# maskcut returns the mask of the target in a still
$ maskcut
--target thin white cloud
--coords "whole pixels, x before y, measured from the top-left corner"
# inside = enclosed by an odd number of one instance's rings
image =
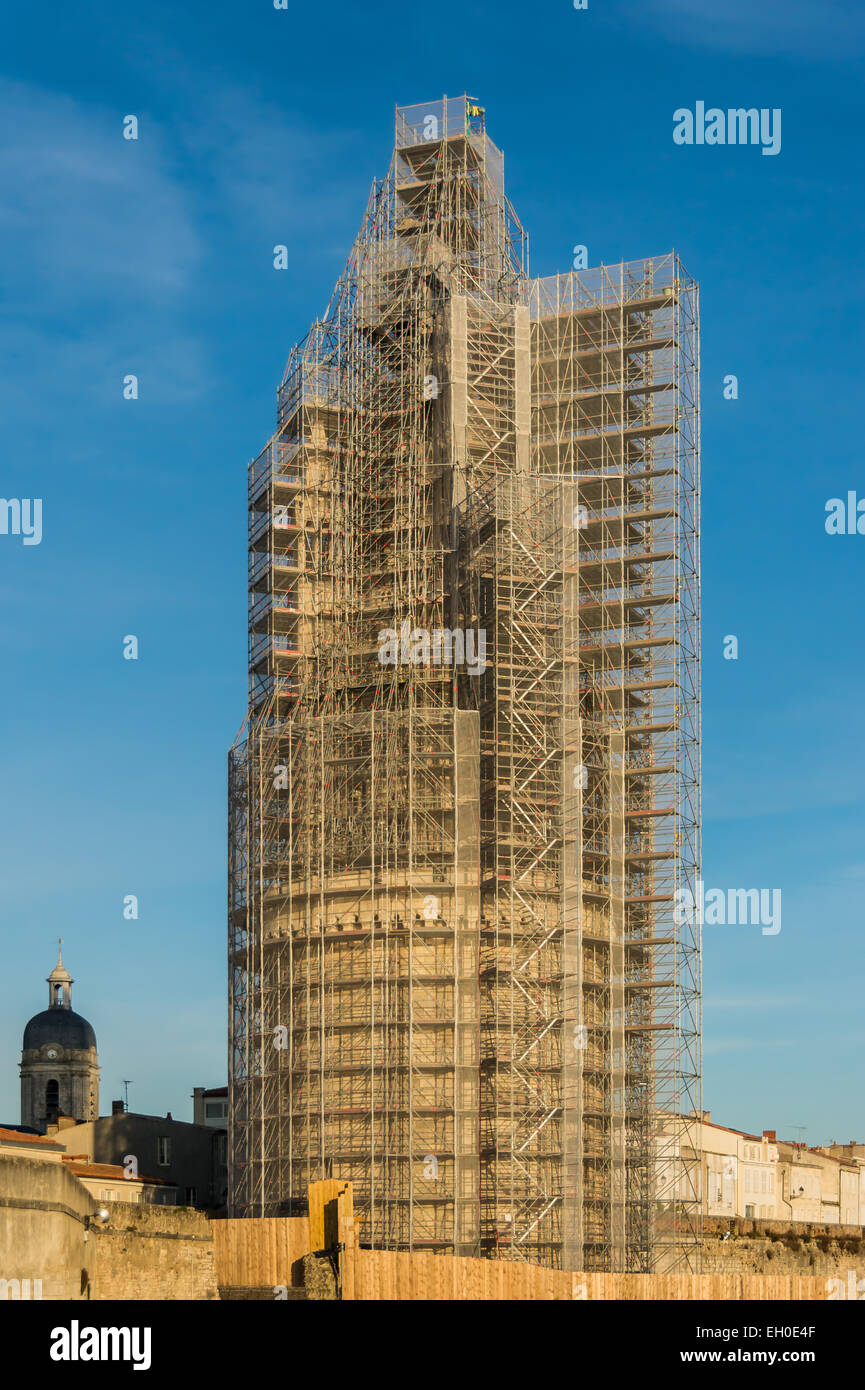
[[[0,79],[0,122],[15,135],[0,150],[0,287],[5,307],[5,326],[0,336],[0,414],[24,426],[43,405],[47,374],[51,378],[52,404],[111,400],[128,372],[139,376],[141,397],[166,403],[198,399],[216,386],[211,349],[198,324],[214,257],[225,256],[219,244],[227,233],[232,254],[269,267],[274,244],[284,242],[303,264],[312,256],[329,259],[335,280],[348,253],[373,170],[360,170],[351,153],[356,139],[349,122],[326,133],[238,88],[217,85],[201,74],[189,78],[185,67],[175,75],[183,81],[188,109],[206,113],[206,118],[161,117],[85,105],[68,95]],[[138,115],[139,140],[123,139],[123,116]]]
[[[350,213],[353,233],[374,174],[382,175],[385,169],[359,166],[360,150],[350,122],[334,131],[309,125],[290,111],[258,99],[237,88],[222,87],[217,90],[203,88],[197,102],[208,111],[208,120],[186,124],[177,134],[195,162],[199,177],[209,184],[209,198],[246,231],[278,238],[317,245]],[[369,162],[368,149],[361,158]],[[343,244],[345,256],[351,244]]]
[[[52,414],[62,420],[63,407],[121,401],[123,377],[129,372],[139,377],[141,396],[166,403],[200,398],[212,386],[207,349],[190,319],[207,245],[196,227],[191,199],[178,175],[169,140],[142,114],[137,141],[123,139],[123,112],[83,105],[67,95],[0,79],[0,123],[15,135],[0,148],[0,287],[6,308],[0,343],[0,410],[8,426]],[[51,411],[45,411],[45,392],[50,388]]]
[[[202,254],[202,246],[158,133],[142,116],[139,141],[122,139],[122,113],[85,108],[68,96],[0,79],[0,121],[7,132],[15,132],[0,149],[0,249],[0,270],[8,311],[42,309],[54,318],[87,299],[94,311],[119,290],[129,302],[167,301],[183,291]]]
[[[726,0],[722,5],[715,0],[629,0],[622,15],[635,24],[649,24],[662,30],[669,39],[704,48],[759,55],[800,57],[812,61],[817,57],[854,61],[865,49],[865,32],[859,0],[776,0]]]

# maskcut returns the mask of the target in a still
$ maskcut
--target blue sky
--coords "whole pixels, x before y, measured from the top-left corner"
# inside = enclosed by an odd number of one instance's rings
[[[534,274],[569,268],[575,243],[588,244],[590,265],[676,250],[701,285],[703,343],[704,841],[706,885],[781,888],[783,929],[705,928],[705,1104],[720,1122],[747,1129],[804,1127],[808,1142],[865,1137],[862,1078],[865,855],[861,718],[865,633],[853,616],[865,573],[865,537],[825,535],[825,501],[865,487],[860,422],[863,302],[861,130],[865,19],[856,4],[737,0],[593,0],[579,13],[571,3],[318,6],[194,3],[82,4],[8,18],[0,64],[0,406],[3,495],[43,498],[43,543],[0,535],[0,629],[4,742],[0,815],[0,1120],[17,1121],[20,1030],[43,1003],[59,934],[74,978],[73,1002],[98,1031],[104,1113],[128,1077],[131,1108],[191,1118],[191,1088],[225,1082],[225,760],[245,708],[245,466],[273,429],[275,392],[289,348],[326,304],[361,218],[371,179],[388,166],[394,107],[468,90],[485,104],[490,135],[505,151],[509,192],[529,233]],[[782,108],[782,152],[765,158],[756,147],[679,147],[672,142],[673,110],[706,106]],[[289,246],[291,271],[273,270],[274,244]],[[139,116],[139,141],[120,138],[124,115]],[[122,660],[124,635],[139,636],[140,660]],[[722,400],[724,374],[738,375],[739,400]],[[139,400],[121,398],[126,373],[140,377]],[[739,660],[723,660],[724,635],[739,636]],[[139,896],[139,920],[123,920],[124,895]]]

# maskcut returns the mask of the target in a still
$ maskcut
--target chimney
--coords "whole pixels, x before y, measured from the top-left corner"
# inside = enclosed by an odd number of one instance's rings
[[[120,1115],[125,1113],[124,1101],[122,1100],[113,1100],[111,1111],[112,1116]]]
[[[705,1123],[709,1123],[711,1118],[711,1112],[708,1110],[702,1110],[702,1121]]]
[[[776,1130],[763,1130],[763,1138],[771,1142],[776,1142]]]

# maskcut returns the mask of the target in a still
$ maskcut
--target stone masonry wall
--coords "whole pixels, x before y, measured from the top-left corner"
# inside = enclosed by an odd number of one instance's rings
[[[806,1274],[841,1280],[844,1292],[837,1286],[826,1287],[835,1297],[849,1297],[851,1288],[861,1280],[865,1281],[865,1231],[859,1227],[747,1220],[707,1219],[704,1224],[703,1273]],[[865,1284],[856,1297],[865,1298]]]
[[[204,1213],[185,1207],[156,1207],[115,1202],[108,1204],[109,1222],[92,1230],[90,1250],[91,1298],[97,1300],[209,1300],[218,1298],[211,1225]]]
[[[113,1202],[103,1204],[110,1215],[106,1224],[97,1219],[97,1203],[64,1164],[2,1155],[0,1159],[0,1299],[39,1298],[46,1300],[206,1300],[218,1298],[211,1223],[204,1213],[185,1207],[163,1207]]]
[[[62,1163],[0,1155],[0,1276],[3,1298],[32,1297],[55,1300],[80,1298],[88,1283],[88,1223],[95,1204],[87,1191]],[[22,1281],[27,1291],[22,1295]]]
[[[105,1203],[110,1219],[104,1224],[95,1217],[96,1203],[63,1164],[2,1156],[0,1160],[0,1277],[3,1298],[34,1297],[23,1290],[39,1281],[43,1300],[212,1300],[218,1298],[212,1224],[203,1213],[187,1207],[155,1207],[124,1203]],[[861,1228],[745,1220],[710,1219],[705,1222],[703,1268],[705,1274],[806,1274],[826,1279],[826,1298],[865,1300],[865,1231]],[[305,1262],[306,1289],[291,1292],[314,1299],[336,1297],[331,1270],[308,1256]],[[274,1296],[272,1288],[262,1291],[232,1291],[228,1296]]]

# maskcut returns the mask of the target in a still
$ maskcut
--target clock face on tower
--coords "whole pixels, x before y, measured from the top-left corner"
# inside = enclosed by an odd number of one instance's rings
[[[47,1058],[52,1060],[56,1058],[58,1054],[55,1048],[49,1048],[46,1054]]]

